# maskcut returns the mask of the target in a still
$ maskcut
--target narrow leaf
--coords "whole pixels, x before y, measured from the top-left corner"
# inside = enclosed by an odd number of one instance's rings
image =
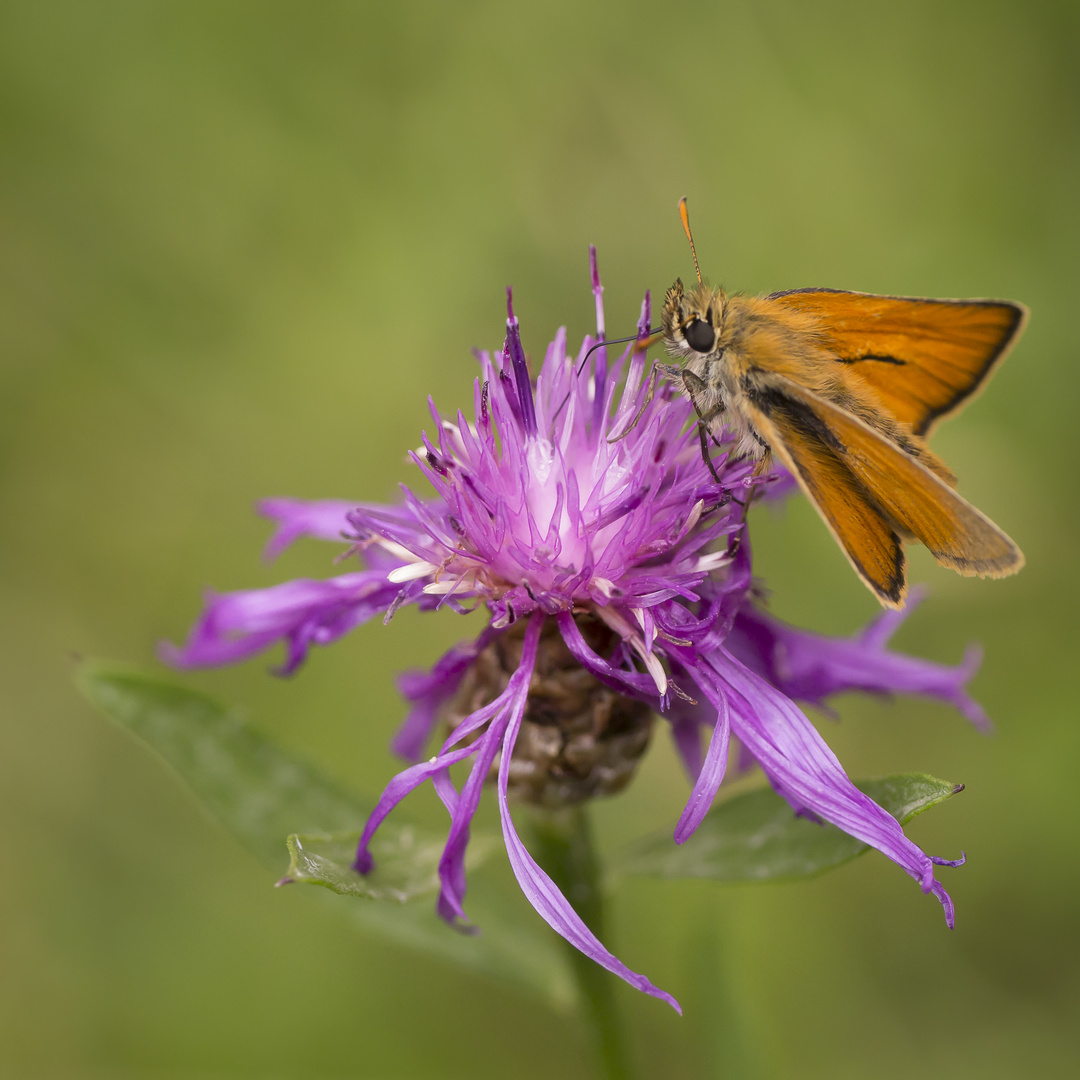
[[[869,846],[831,825],[823,826],[795,816],[789,805],[776,793],[766,788],[735,796],[711,810],[693,836],[682,845],[676,845],[668,832],[636,844],[615,866],[616,873],[669,878],[697,877],[731,882],[776,881],[808,877],[840,865],[870,850]],[[903,823],[962,790],[963,786],[940,780],[925,774],[902,774],[874,780],[856,781],[856,786]]]
[[[436,833],[393,819],[382,824],[373,850],[379,866],[369,879],[354,873],[349,866],[358,833],[372,803],[347,792],[310,765],[278,747],[211,698],[128,666],[85,660],[76,671],[76,684],[93,705],[158,755],[192,793],[203,809],[277,876],[283,867],[288,836],[292,861],[288,880],[312,882],[366,901],[347,905],[357,924],[367,932],[527,989],[561,1011],[573,1006],[576,991],[561,951],[541,925],[530,925],[527,913],[488,882],[470,894],[469,910],[482,932],[473,936],[455,932],[435,916],[433,903],[404,903],[437,890],[437,863],[444,839]],[[469,865],[477,865],[496,845],[491,837],[475,836],[470,846]]]
[[[370,845],[376,868],[367,875],[358,874],[351,865],[361,836],[359,831],[342,834],[290,835],[286,841],[291,859],[287,880],[321,885],[341,894],[404,903],[416,897],[434,893],[439,889],[438,864],[443,850],[443,840],[409,825],[399,826],[392,837],[384,836],[381,828]],[[467,854],[467,868],[471,870],[482,862],[495,846],[492,836],[480,835],[472,838]]]
[[[160,679],[132,667],[87,660],[76,671],[76,682],[86,697],[112,721],[129,731],[159,756],[189,788],[205,811],[263,863],[275,869],[283,864],[285,836],[294,832],[339,831],[361,827],[369,808],[365,802],[348,793],[306,763],[281,750],[245,723],[239,714],[200,693]]]
[[[401,844],[387,856],[380,834],[372,846],[377,868],[369,875],[358,874],[351,865],[357,847],[359,832],[331,835],[290,835],[287,840],[290,863],[285,881],[322,885],[339,894],[377,900],[391,900],[402,904],[413,898],[438,890],[438,863],[442,847],[438,841]],[[412,830],[404,830],[407,837]]]

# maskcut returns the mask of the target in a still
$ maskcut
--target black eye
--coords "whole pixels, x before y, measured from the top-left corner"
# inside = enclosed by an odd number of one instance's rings
[[[716,336],[713,327],[708,323],[698,318],[694,318],[682,328],[684,338],[689,346],[696,351],[703,353],[708,353],[714,348]]]

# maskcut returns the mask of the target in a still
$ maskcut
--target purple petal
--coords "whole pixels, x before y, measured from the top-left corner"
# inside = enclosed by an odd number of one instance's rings
[[[833,638],[796,629],[754,608],[745,607],[739,612],[727,644],[731,651],[789,697],[818,704],[834,693],[851,690],[882,694],[903,693],[931,697],[953,705],[976,726],[985,731],[992,727],[980,705],[964,689],[978,669],[982,654],[975,648],[969,649],[962,664],[952,667],[886,650],[887,640],[904,618],[907,612],[886,612],[854,638]]]
[[[458,791],[454,785],[447,769],[434,774],[432,778],[433,787],[449,814],[454,814],[460,798]]]
[[[276,559],[295,539],[305,535],[327,540],[344,540],[343,533],[349,526],[347,516],[358,504],[334,500],[307,501],[287,498],[273,498],[260,501],[257,505],[258,514],[278,522],[278,527],[264,548],[263,557],[268,560]]]
[[[960,858],[955,860],[951,860],[936,856],[930,856],[931,861],[936,865],[946,866],[954,868],[962,866],[966,863],[966,854],[962,851]]]
[[[402,587],[387,581],[385,571],[359,571],[324,580],[299,579],[268,588],[209,595],[204,611],[181,648],[164,642],[158,650],[162,659],[176,668],[192,668],[233,663],[256,654],[281,639],[287,643],[287,659],[280,673],[291,673],[303,660],[310,644],[326,645],[388,608]]]
[[[525,896],[545,921],[568,942],[587,956],[637,989],[667,1002],[681,1015],[681,1006],[671,995],[654,986],[647,978],[630,970],[605,948],[577,914],[552,880],[539,866],[525,848],[514,828],[508,804],[509,771],[513,748],[521,725],[526,697],[522,694],[514,704],[504,736],[498,779],[498,796],[504,840],[513,871]],[[534,616],[528,631],[521,666],[532,672],[539,633],[540,616]],[[531,647],[528,639],[531,634],[534,638]]]
[[[589,250],[590,276],[596,311],[597,339],[603,339],[605,332],[605,322],[603,302],[602,298],[604,290],[601,281],[598,269],[597,251],[595,245],[590,245]]]
[[[691,782],[695,781],[702,771],[703,761],[700,731],[701,723],[695,715],[690,715],[689,710],[687,715],[673,715],[670,720],[672,736],[678,753]]]
[[[506,345],[512,365],[519,404],[526,436],[531,438],[536,436],[537,428],[532,386],[527,360],[521,342],[518,321],[512,310],[512,291],[507,288],[507,307],[508,311]]]
[[[440,916],[452,922],[457,918],[467,920],[462,904],[466,888],[464,858],[469,839],[471,822],[479,803],[483,788],[495,757],[499,750],[510,716],[516,713],[523,714],[538,649],[538,642],[544,619],[538,615],[533,617],[527,629],[520,664],[504,691],[486,711],[493,713],[487,730],[471,748],[477,756],[453,812],[451,826],[439,867],[442,886],[438,907]]]
[[[730,732],[729,708],[726,697],[722,692],[709,698],[717,709],[717,718],[704,763],[699,773],[686,806],[677,824],[674,835],[675,843],[683,843],[693,834],[709,810],[725,774],[728,759]]]
[[[708,670],[703,665],[694,672],[703,688],[713,683],[712,693],[725,692],[732,712],[732,728],[755,757],[776,787],[799,808],[804,808],[882,852],[916,878],[925,892],[932,892],[944,906],[947,925],[954,925],[953,905],[942,885],[934,879],[932,860],[906,836],[896,819],[853,785],[836,758],[808,719],[789,699],[722,649],[708,659]]]
[[[418,760],[437,718],[440,707],[455,694],[465,673],[484,649],[498,636],[498,632],[488,626],[475,641],[457,644],[440,658],[429,672],[407,671],[398,676],[398,686],[402,695],[414,705],[390,744],[394,753],[408,761]]]
[[[388,784],[366,823],[360,839],[353,868],[364,875],[374,868],[374,861],[368,849],[371,839],[385,818],[398,803],[424,782],[474,753],[474,748],[470,746],[455,750],[409,768],[396,775]]]
[[[581,665],[591,671],[602,682],[620,692],[657,706],[658,698],[655,683],[651,676],[617,668],[602,658],[589,647],[571,613],[563,612],[556,617],[560,632],[570,652]]]
[[[636,342],[630,345],[630,362],[621,398],[610,428],[613,433],[624,431],[627,422],[637,411],[642,380],[646,364],[646,349],[635,348]],[[642,305],[637,327],[638,338],[648,337],[650,332],[651,306],[651,295],[647,289]]]
[[[607,362],[607,347],[601,347],[594,354],[594,380],[593,419],[594,429],[599,430],[603,418],[606,394]],[[598,269],[597,255],[595,246],[591,245],[589,250],[590,258],[590,273],[596,308],[597,342],[602,342],[605,337],[605,321],[603,301],[603,289]]]

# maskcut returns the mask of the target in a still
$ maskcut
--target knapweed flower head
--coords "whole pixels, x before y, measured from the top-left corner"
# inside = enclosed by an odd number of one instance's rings
[[[594,935],[522,843],[511,815],[509,797],[555,807],[624,787],[646,746],[655,714],[665,717],[691,780],[690,796],[673,832],[675,843],[685,841],[704,819],[722,782],[735,743],[739,768],[756,763],[795,813],[835,825],[887,855],[941,902],[951,927],[954,906],[934,873],[935,864],[957,865],[923,853],[892,816],[857,789],[795,700],[819,704],[838,690],[920,693],[951,702],[980,726],[986,718],[964,690],[978,657],[950,669],[885,649],[901,615],[886,613],[855,639],[829,639],[781,624],[756,604],[744,510],[752,485],[783,481],[776,474],[753,479],[750,465],[713,448],[717,480],[703,461],[690,404],[665,385],[650,400],[644,352],[631,346],[617,361],[598,348],[578,372],[588,349],[604,338],[602,292],[593,251],[591,261],[598,330],[573,357],[560,329],[533,378],[511,306],[501,354],[480,353],[472,418],[443,419],[432,402],[433,431],[411,458],[435,492],[423,499],[406,488],[399,505],[269,500],[260,509],[279,524],[268,550],[274,555],[302,534],[346,542],[362,568],[323,580],[297,580],[266,589],[212,596],[185,646],[167,649],[167,660],[181,667],[231,663],[284,641],[284,673],[296,670],[312,644],[326,645],[378,614],[388,619],[404,604],[463,612],[482,604],[491,618],[478,638],[454,647],[428,671],[404,673],[399,686],[412,707],[392,747],[413,764],[391,780],[363,830],[355,864],[361,874],[371,870],[370,840],[404,795],[430,780],[450,815],[450,830],[441,860],[438,911],[450,923],[466,921],[465,849],[485,782],[494,778],[506,851],[521,888],[540,915],[576,948],[638,988],[678,1006],[674,999],[618,960]],[[433,756],[423,758],[440,723],[444,734]],[[650,313],[646,295],[638,331],[648,334]],[[472,761],[459,787],[450,768]]]

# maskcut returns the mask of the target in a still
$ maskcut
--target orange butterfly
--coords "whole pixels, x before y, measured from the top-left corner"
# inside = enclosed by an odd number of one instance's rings
[[[954,491],[955,477],[924,441],[938,420],[959,410],[985,383],[1023,329],[1028,311],[1022,304],[999,300],[942,300],[884,296],[820,288],[787,291],[760,298],[731,295],[703,284],[698,268],[698,285],[687,292],[678,280],[666,294],[660,332],[670,355],[686,362],[684,366],[658,365],[665,375],[679,380],[697,410],[704,449],[706,433],[725,424],[736,440],[733,455],[757,457],[759,474],[773,453],[795,477],[860,576],[884,606],[902,607],[906,591],[904,541],[917,540],[942,564],[965,576],[1002,577],[1019,571],[1025,558],[1008,535]],[[678,206],[697,269],[684,198]]]

